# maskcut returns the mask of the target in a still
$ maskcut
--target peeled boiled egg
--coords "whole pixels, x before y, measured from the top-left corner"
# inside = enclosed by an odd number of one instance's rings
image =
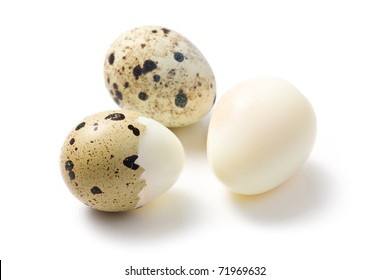
[[[259,77],[242,82],[227,91],[216,104],[210,120],[207,143],[207,152],[208,160],[217,177],[233,192],[248,195],[263,193],[276,187],[286,181],[299,169],[309,156],[315,141],[316,131],[316,119],[314,111],[310,103],[293,85],[281,79],[273,77]]]
[[[70,131],[62,147],[60,159],[60,168],[64,180],[73,195],[86,205],[98,210],[113,212],[125,211],[140,207],[153,200],[171,188],[178,178],[184,165],[184,150],[179,140],[170,130],[160,123],[137,112],[125,110],[115,110],[102,112],[86,117]]]

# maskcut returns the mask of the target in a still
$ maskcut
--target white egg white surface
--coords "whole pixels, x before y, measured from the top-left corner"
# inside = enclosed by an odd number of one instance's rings
[[[140,136],[140,140],[138,148],[138,153],[139,157],[138,162],[145,170],[141,177],[146,182],[146,186],[141,191],[138,195],[139,199],[137,207],[146,203],[154,199],[166,191],[172,186],[179,176],[183,168],[185,158],[184,155],[184,150],[179,140],[169,129],[161,128],[162,125],[156,121],[150,118],[140,116],[136,120],[147,128],[144,133]]]
[[[174,134],[163,125],[136,112],[125,110],[117,110],[98,113],[85,118],[70,132],[63,145],[60,158],[60,166],[63,178],[70,191],[83,203],[95,209],[111,212],[125,211],[142,206],[168,190],[175,182],[181,173],[184,163],[184,150],[180,142]]]
[[[292,176],[295,172],[306,160],[310,154],[315,141],[316,129],[316,118],[312,107],[308,100],[291,84],[281,79],[272,77],[262,77],[245,81],[233,87],[224,94],[216,105],[210,121],[207,144],[208,160],[217,177],[233,192],[249,195],[265,192],[279,185]]]

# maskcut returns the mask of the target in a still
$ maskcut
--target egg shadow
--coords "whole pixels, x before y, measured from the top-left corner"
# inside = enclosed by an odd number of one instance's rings
[[[207,138],[208,128],[210,120],[210,112],[208,115],[198,122],[194,124],[184,127],[175,128],[171,128],[171,131],[178,137],[182,144],[187,154],[206,154]]]
[[[267,222],[272,223],[285,222],[311,215],[324,209],[331,199],[333,188],[333,182],[329,181],[330,176],[325,171],[323,167],[315,163],[309,161],[290,179],[276,188],[268,192],[262,194],[251,196],[247,196],[235,194],[230,195],[232,203],[237,210],[245,216],[261,223]]]
[[[196,210],[193,199],[183,193],[171,190],[170,192],[165,194],[154,201],[146,205],[141,208],[132,210],[127,212],[113,213],[99,211],[88,208],[87,213],[87,220],[93,228],[108,237],[116,240],[149,241],[154,239],[159,240],[164,238],[164,236],[171,236],[180,231],[186,229],[195,225],[198,219]]]

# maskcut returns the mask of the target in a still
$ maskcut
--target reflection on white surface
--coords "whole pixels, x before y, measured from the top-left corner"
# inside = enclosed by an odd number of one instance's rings
[[[335,187],[339,187],[334,181],[332,175],[327,173],[326,167],[321,166],[309,160],[305,164],[294,176],[284,183],[276,188],[263,194],[252,196],[246,196],[231,194],[231,201],[237,211],[259,223],[288,223],[296,219],[314,215],[320,211],[326,211],[334,203]]]
[[[118,213],[109,213],[88,209],[84,218],[87,226],[97,233],[102,235],[108,242],[117,241],[128,243],[140,242],[161,241],[172,236],[178,235],[182,232],[199,225],[200,219],[197,209],[197,202],[181,191],[170,190],[159,198],[140,208],[128,212]]]

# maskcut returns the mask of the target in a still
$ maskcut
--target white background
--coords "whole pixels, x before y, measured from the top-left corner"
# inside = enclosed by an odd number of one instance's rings
[[[148,277],[125,277],[125,269],[131,266],[204,268],[215,269],[214,275],[199,279],[389,279],[390,241],[389,165],[390,23],[388,1],[302,1],[110,1],[105,2],[59,1],[2,1],[0,5],[0,120],[1,124],[0,237],[0,255],[3,279],[153,279]],[[187,159],[184,172],[172,189],[159,199],[141,209],[126,214],[107,214],[90,210],[71,195],[61,178],[59,164],[59,153],[67,133],[83,118],[99,111],[117,108],[104,87],[103,62],[108,46],[121,34],[131,28],[151,24],[164,26],[177,31],[191,40],[207,58],[216,75],[218,96],[239,81],[255,76],[269,75],[283,78],[291,82],[311,101],[318,117],[318,136],[312,155],[295,177],[275,190],[260,196],[242,197],[230,194],[214,176],[207,163],[205,145],[207,129],[207,118],[201,123],[175,131],[186,149]],[[219,276],[218,266],[266,266],[268,276],[256,277]]]

